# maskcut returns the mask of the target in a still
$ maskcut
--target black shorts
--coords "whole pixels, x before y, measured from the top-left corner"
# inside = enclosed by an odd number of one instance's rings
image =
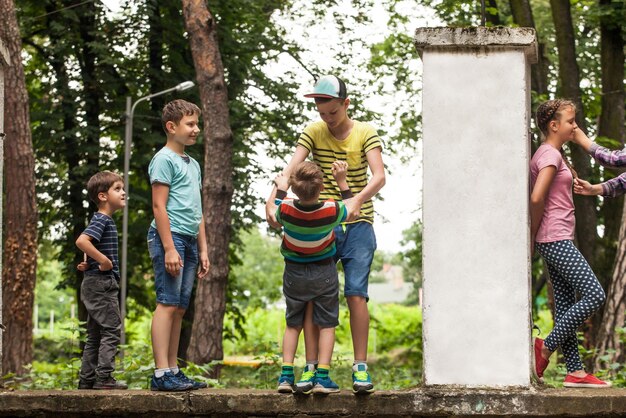
[[[294,327],[302,326],[307,303],[313,302],[313,323],[323,328],[329,328],[338,326],[339,308],[339,286],[337,270],[335,262],[331,258],[326,261],[311,263],[304,263],[286,262],[283,278],[283,291],[286,301],[286,320],[287,326]]]

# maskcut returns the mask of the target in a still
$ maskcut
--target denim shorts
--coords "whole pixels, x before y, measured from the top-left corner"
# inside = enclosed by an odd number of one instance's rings
[[[356,223],[340,225],[334,228],[335,235],[335,239],[337,251],[335,255],[335,259],[342,262],[345,277],[344,296],[359,296],[364,297],[368,302],[368,282],[370,270],[377,244],[373,226],[369,222],[362,221]]]
[[[156,229],[151,227],[148,232],[147,238],[149,251],[153,266],[155,278],[156,302],[165,305],[172,305],[186,309],[189,305],[194,282],[196,276],[198,265],[198,257],[197,238],[190,236],[172,232],[172,236],[175,248],[184,262],[177,277],[171,275],[166,271],[165,264],[165,252],[160,238]]]
[[[325,262],[303,263],[298,263],[286,261],[283,277],[283,291],[287,306],[285,315],[287,326],[296,327],[303,325],[307,302],[311,302],[313,306],[313,323],[322,328],[329,328],[338,326],[339,306],[339,285],[336,265],[333,259],[329,258]]]

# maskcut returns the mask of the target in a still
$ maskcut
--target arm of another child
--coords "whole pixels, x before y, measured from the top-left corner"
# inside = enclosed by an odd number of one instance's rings
[[[112,261],[98,250],[92,243],[92,237],[85,234],[81,234],[76,241],[76,244],[78,248],[90,257],[98,262],[100,271],[108,271],[112,270],[113,266]],[[81,269],[80,267],[84,262],[78,265],[79,270]]]
[[[276,219],[276,211],[277,207],[275,203],[276,188],[274,186],[266,203],[266,219],[271,226],[280,230],[281,226]],[[298,145],[291,160],[287,166],[283,171],[282,174],[288,179],[295,166],[306,159],[309,153],[308,149],[301,145]]]
[[[626,150],[623,149],[619,150],[612,150],[608,148],[600,146],[589,139],[586,134],[577,128],[574,132],[573,142],[579,145],[595,159],[604,166],[615,167],[621,167],[626,166]]]
[[[353,195],[350,189],[346,179],[347,178],[348,164],[346,161],[337,160],[332,164],[331,168],[332,174],[336,181],[339,188],[344,202],[353,197]]]
[[[156,182],[152,184],[152,203],[154,216],[156,223],[157,231],[164,248],[165,254],[165,267],[167,272],[174,277],[178,276],[180,269],[183,265],[182,259],[175,248],[171,232],[171,228],[166,209],[167,202],[169,194],[169,185]]]

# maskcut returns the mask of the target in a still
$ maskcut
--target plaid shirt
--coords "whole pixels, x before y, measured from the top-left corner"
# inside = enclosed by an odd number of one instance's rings
[[[595,143],[592,143],[589,152],[594,158],[604,166],[619,167],[626,166],[626,150],[612,150],[600,146]],[[614,197],[626,193],[626,173],[622,173],[622,174],[601,184],[603,191],[602,196]]]

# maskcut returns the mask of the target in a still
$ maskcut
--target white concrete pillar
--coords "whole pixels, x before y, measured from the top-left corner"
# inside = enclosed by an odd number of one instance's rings
[[[415,44],[423,59],[423,272],[424,276],[423,307],[424,381],[426,385],[456,385],[468,387],[530,386],[531,360],[530,248],[528,203],[529,193],[528,166],[529,161],[530,79],[529,65],[536,61],[535,30],[527,28],[480,28],[421,28],[416,31]]]
[[[3,213],[3,204],[2,200],[3,192],[3,164],[4,158],[3,156],[4,134],[4,68],[9,65],[9,57],[8,52],[3,43],[0,39],[0,237],[2,237]],[[2,316],[2,257],[0,256],[0,375],[4,375],[2,369],[3,347],[2,343],[3,335]],[[0,255],[4,252],[2,252],[3,243],[0,238]]]

